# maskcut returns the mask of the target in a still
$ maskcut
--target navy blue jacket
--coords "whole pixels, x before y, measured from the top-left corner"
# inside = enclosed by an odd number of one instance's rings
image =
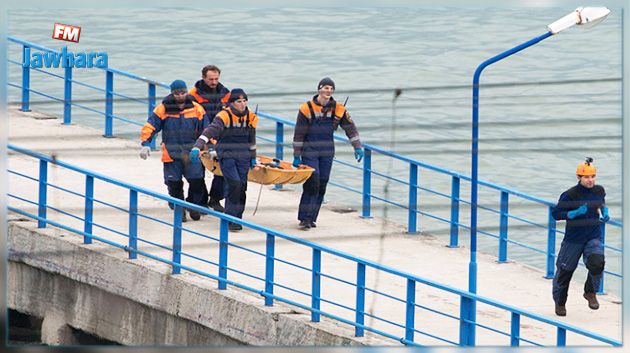
[[[602,186],[596,185],[592,188],[587,188],[578,183],[577,185],[562,193],[557,204],[552,210],[552,216],[557,220],[566,220],[566,227],[564,241],[575,243],[584,243],[592,239],[600,238],[603,224],[599,219],[598,209],[605,205],[605,191]],[[577,209],[583,204],[587,205],[588,209],[586,214],[577,217],[573,219],[568,219],[568,212]]]
[[[220,83],[214,88],[207,86],[203,80],[200,80],[195,83],[194,87],[190,90],[189,94],[194,97],[196,102],[202,105],[211,123],[215,116],[221,111],[223,107],[227,105],[230,91]]]

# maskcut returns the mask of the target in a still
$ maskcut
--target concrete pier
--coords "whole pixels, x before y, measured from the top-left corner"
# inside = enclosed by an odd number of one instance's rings
[[[43,231],[21,217],[14,217],[10,226],[9,306],[14,309],[39,308],[30,314],[45,315],[42,331],[49,343],[69,344],[66,325],[124,344],[267,345],[395,345],[401,343],[368,333],[365,338],[354,338],[353,327],[325,318],[313,324],[307,311],[279,303],[272,307],[265,307],[261,296],[231,286],[225,291],[216,290],[216,281],[184,271],[179,275],[170,275],[171,267],[145,257],[129,261],[126,252],[96,241],[90,245],[82,244],[82,237],[50,226]],[[459,289],[467,289],[468,247],[448,248],[429,234],[407,235],[403,226],[377,218],[363,219],[356,213],[337,213],[332,209],[344,205],[331,203],[323,207],[317,227],[306,232],[298,230],[296,216],[301,187],[292,186],[278,192],[267,186],[262,187],[258,209],[253,217],[260,185],[250,183],[244,219]],[[153,153],[147,161],[139,159],[139,142],[116,138],[103,138],[100,131],[78,125],[64,126],[61,121],[38,112],[22,112],[10,108],[10,143],[56,157],[60,160],[154,191],[166,193],[159,152]],[[498,264],[494,255],[478,254],[478,294],[621,341],[622,308],[619,298],[609,295],[599,296],[600,310],[591,311],[582,297],[582,283],[572,283],[565,318],[555,317],[550,282],[541,271],[513,262]],[[417,311],[416,329],[457,342],[459,321],[426,311]],[[459,297],[418,283],[416,287],[416,303],[459,317]],[[366,312],[404,323],[405,304],[367,293]],[[218,243],[189,232],[184,232],[182,250],[216,263],[218,256]],[[367,269],[366,286],[405,299],[406,284],[398,278]],[[264,279],[265,258],[231,247],[229,265]],[[521,318],[521,337],[548,345],[555,345],[555,327],[525,318]],[[311,268],[311,249],[278,238],[275,257]],[[277,262],[275,279],[285,286],[309,292],[310,276],[302,270]],[[128,226],[128,214],[96,202],[93,221],[124,233]],[[85,177],[50,164],[48,182],[83,194]],[[139,222],[139,236],[156,244],[171,246],[172,229],[141,218]],[[510,332],[510,316],[507,312],[478,303],[477,318],[482,324]],[[84,200],[49,187],[48,202],[51,206],[82,217]],[[354,287],[323,278],[321,296],[354,307]],[[96,181],[94,197],[126,209],[130,193],[125,189]],[[230,243],[264,253],[266,241],[265,234],[245,228],[242,232],[230,233]],[[140,195],[138,212],[172,223],[173,213],[163,201]],[[355,281],[356,265],[346,260],[324,256],[322,272]],[[37,182],[10,174],[10,193],[31,200],[37,200]],[[10,152],[8,168],[37,178],[39,164],[34,158]],[[218,219],[205,215],[199,222],[188,221],[183,227],[200,233],[218,235]],[[477,345],[509,345],[509,337],[477,327]],[[60,299],[59,294],[49,297],[42,293],[74,293],[72,305],[56,302],[47,312],[46,298]],[[277,286],[275,294],[308,305],[311,298]],[[182,263],[216,275],[216,266],[191,258],[184,258]],[[48,209],[48,216],[83,230],[81,221]],[[259,280],[230,271],[228,277],[232,280],[264,289]],[[595,341],[568,333],[566,345],[603,345]],[[141,250],[168,258],[170,252],[152,244],[140,243]],[[322,308],[350,320],[355,319],[349,310],[322,303]],[[94,234],[123,243],[125,239],[116,233],[95,227]],[[9,197],[9,204],[35,214],[38,207]],[[425,345],[444,345],[442,341],[416,333],[416,342]],[[393,326],[366,317],[366,324],[390,331]],[[111,327],[103,326],[103,317],[109,318]],[[137,326],[133,323],[148,321],[154,324]],[[39,232],[44,245],[36,241]],[[195,336],[183,332],[198,332]]]

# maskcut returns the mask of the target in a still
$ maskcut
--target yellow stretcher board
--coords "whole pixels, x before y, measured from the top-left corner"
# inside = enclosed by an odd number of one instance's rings
[[[274,184],[299,184],[305,182],[314,172],[314,168],[304,165],[299,165],[298,168],[294,168],[291,163],[262,155],[257,155],[257,165],[254,169],[250,169],[248,173],[248,181],[265,185]],[[210,156],[207,152],[203,152],[200,157],[201,160],[206,169],[217,175],[222,175],[218,161]]]

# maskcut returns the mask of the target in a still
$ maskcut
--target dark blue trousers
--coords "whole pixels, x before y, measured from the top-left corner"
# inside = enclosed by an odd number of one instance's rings
[[[245,208],[247,184],[247,176],[250,164],[250,159],[240,158],[224,158],[219,160],[220,167],[225,181],[224,191],[226,196],[225,207],[225,212],[230,215],[241,218]]]
[[[599,238],[590,240],[585,243],[577,242],[579,243],[568,242],[565,235],[565,240],[563,240],[556,262],[556,273],[553,282],[553,287],[552,292],[554,301],[560,305],[565,305],[567,298],[570,281],[581,256],[588,270],[588,273],[584,288],[584,293],[595,293],[599,288],[605,262],[604,259],[604,247]]]
[[[303,221],[317,221],[319,211],[325,195],[327,184],[329,180],[333,161],[333,156],[312,156],[304,155],[302,160],[303,164],[307,165],[315,169],[314,173],[311,176],[303,185],[303,191],[299,205],[298,220]]]
[[[204,182],[203,178],[204,174],[204,166],[200,163],[195,163],[185,162],[180,159],[176,159],[172,162],[163,163],[164,182],[168,188],[169,195],[179,199],[184,200],[183,182],[181,177],[185,177],[189,184],[187,201],[198,205],[205,206],[206,202],[204,198]]]

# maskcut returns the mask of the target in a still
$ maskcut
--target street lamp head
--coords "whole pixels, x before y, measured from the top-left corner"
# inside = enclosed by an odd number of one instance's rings
[[[611,11],[605,7],[578,7],[576,10],[551,24],[547,26],[549,31],[553,34],[556,34],[575,25],[581,26],[585,28],[589,28],[594,26],[604,20]]]

